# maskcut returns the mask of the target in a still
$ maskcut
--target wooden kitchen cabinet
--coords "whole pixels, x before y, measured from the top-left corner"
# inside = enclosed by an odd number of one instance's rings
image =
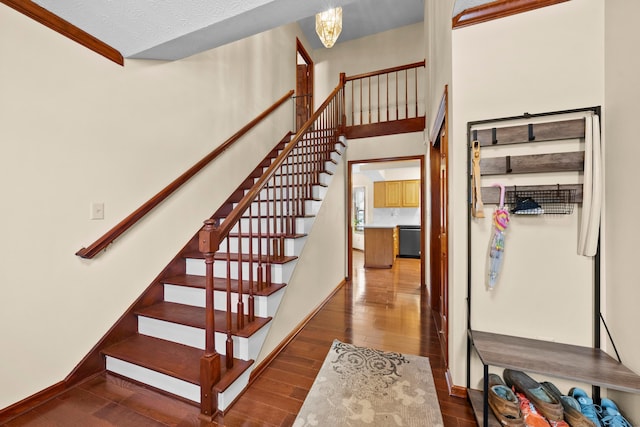
[[[404,180],[400,181],[382,181],[374,182],[374,208],[382,208],[419,207],[420,203],[420,180]]]
[[[386,184],[385,189],[386,190],[385,197],[385,203],[386,207],[403,207],[403,201],[402,197],[403,193],[402,181],[386,181],[385,184]]]
[[[382,208],[386,207],[386,181],[378,181],[374,183],[374,208]]]
[[[393,226],[387,227],[365,227],[364,232],[364,268],[391,268],[393,265],[398,252],[398,242],[397,227]]]
[[[419,207],[420,203],[420,180],[407,180],[402,182],[402,207]]]

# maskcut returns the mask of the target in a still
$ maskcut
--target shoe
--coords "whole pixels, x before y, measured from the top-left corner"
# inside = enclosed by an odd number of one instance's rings
[[[560,401],[547,392],[540,384],[523,372],[509,369],[505,369],[503,375],[504,379],[509,386],[514,387],[519,391],[523,393],[541,414],[548,419],[552,421],[559,421],[563,420],[564,411]]]
[[[507,387],[500,376],[496,374],[489,374],[488,381],[489,388],[488,395],[488,403],[494,414],[500,423],[505,426],[514,427],[525,427],[525,423],[521,413],[518,399],[511,389]]]
[[[594,404],[593,401],[585,391],[577,387],[575,387],[569,390],[569,396],[573,397],[579,403],[582,414],[588,418],[594,423],[596,427],[602,427],[602,425],[599,418],[602,411],[600,407]]]
[[[528,400],[524,394],[519,392],[515,392],[518,399],[523,418],[527,427],[551,427],[545,418],[538,412],[533,404]]]
[[[622,416],[616,404],[612,400],[605,398],[603,398],[600,405],[602,410],[601,416],[601,420],[602,424],[606,427],[632,427],[631,423]]]
[[[582,414],[580,405],[576,399],[570,396],[562,395],[555,385],[550,382],[542,382],[541,385],[552,395],[561,402],[564,410],[564,417],[565,419],[571,427],[596,427],[594,423],[588,418]]]

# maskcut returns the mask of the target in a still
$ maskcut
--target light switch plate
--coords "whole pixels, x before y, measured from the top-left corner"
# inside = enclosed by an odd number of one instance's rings
[[[104,219],[104,203],[100,202],[92,202],[90,208],[90,219],[93,220],[100,220]]]

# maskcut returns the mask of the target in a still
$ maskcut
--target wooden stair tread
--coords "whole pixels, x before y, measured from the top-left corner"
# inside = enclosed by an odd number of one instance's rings
[[[267,255],[247,254],[232,253],[228,254],[224,252],[216,252],[214,256],[214,260],[222,261],[226,261],[229,254],[229,261],[238,261],[247,262],[251,259],[252,261],[257,263],[260,262],[265,263],[269,262],[272,264],[284,264],[296,260],[297,256],[272,256],[268,259]],[[198,251],[187,251],[182,255],[186,258],[199,259],[204,259],[204,255]]]
[[[200,357],[204,354],[203,350],[172,342],[138,334],[136,334],[103,350],[102,354],[118,359],[156,371],[199,386]],[[234,358],[234,367],[230,370],[226,371],[226,357],[220,354],[222,370],[220,383],[216,384],[216,389],[224,390],[252,364],[254,360],[246,361]]]
[[[182,275],[175,275],[163,279],[162,283],[196,288],[205,289],[206,283],[206,276],[190,275],[184,274]],[[264,286],[264,288],[254,290],[254,296],[267,296],[276,292],[286,286],[286,284],[273,283],[270,285]],[[226,291],[227,279],[214,277],[214,289],[220,291]],[[232,278],[230,282],[232,292],[238,292],[238,280]],[[243,280],[243,292],[248,294],[249,285],[249,281]]]
[[[135,314],[139,316],[143,316],[202,329],[206,329],[206,312],[205,308],[169,302],[161,302],[136,311]],[[232,321],[231,334],[239,337],[248,338],[269,322],[272,318],[255,317],[254,322],[249,322],[247,314],[244,316],[245,322],[244,327],[238,330],[237,323],[237,315],[232,312]],[[226,312],[218,310],[214,310],[216,332],[226,333]]]

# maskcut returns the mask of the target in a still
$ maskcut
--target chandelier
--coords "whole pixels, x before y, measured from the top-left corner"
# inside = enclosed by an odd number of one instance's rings
[[[316,32],[325,47],[330,48],[334,45],[340,34],[342,29],[342,7],[338,7],[316,14]]]

